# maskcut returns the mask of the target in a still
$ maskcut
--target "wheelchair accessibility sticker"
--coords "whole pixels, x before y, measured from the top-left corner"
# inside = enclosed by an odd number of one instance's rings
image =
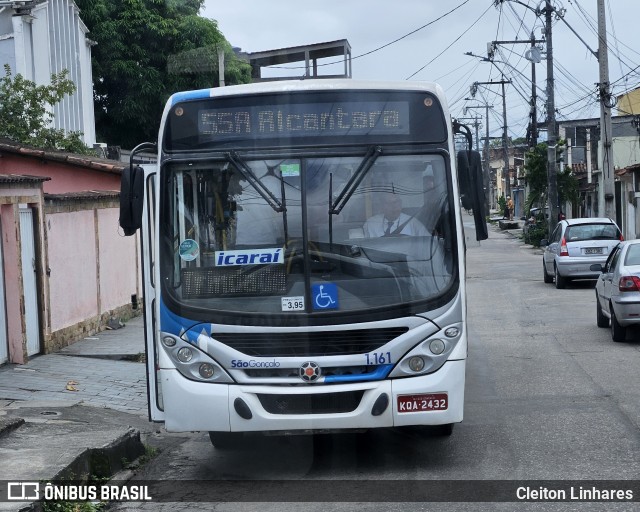
[[[334,309],[338,309],[338,290],[336,285],[331,283],[324,283],[322,284],[316,284],[312,285],[313,310]]]

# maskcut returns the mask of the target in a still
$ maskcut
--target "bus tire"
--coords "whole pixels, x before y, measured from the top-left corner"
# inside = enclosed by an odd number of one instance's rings
[[[448,423],[450,424],[445,424],[434,426],[432,427],[432,431],[433,435],[438,436],[447,437],[451,435],[453,431],[454,425],[454,423]]]
[[[242,443],[243,436],[243,432],[223,432],[209,431],[209,437],[211,442],[214,447],[221,450],[232,449],[240,447]]]

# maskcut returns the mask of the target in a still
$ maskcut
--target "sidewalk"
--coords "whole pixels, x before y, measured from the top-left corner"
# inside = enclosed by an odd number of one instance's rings
[[[80,478],[90,474],[107,477],[122,469],[123,461],[132,461],[145,451],[139,433],[156,429],[147,419],[147,402],[144,357],[144,330],[142,316],[130,320],[123,328],[104,331],[80,341],[54,354],[35,356],[25,365],[8,364],[0,368],[0,480],[34,481],[58,478]],[[23,502],[0,502],[0,510],[17,510],[29,504]]]

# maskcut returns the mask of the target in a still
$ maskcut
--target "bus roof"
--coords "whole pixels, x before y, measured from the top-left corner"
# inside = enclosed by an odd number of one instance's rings
[[[295,80],[263,82],[180,92],[173,94],[169,100],[170,107],[178,102],[208,98],[245,94],[252,94],[305,91],[350,90],[392,90],[423,91],[430,92],[439,97],[444,98],[444,91],[439,85],[429,82],[385,81],[342,79],[307,79],[303,80]]]

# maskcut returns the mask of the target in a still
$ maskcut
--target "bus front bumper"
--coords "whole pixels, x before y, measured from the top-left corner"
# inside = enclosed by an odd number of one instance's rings
[[[465,361],[448,361],[441,369],[432,374],[417,377],[358,383],[324,385],[278,386],[210,384],[188,380],[172,369],[160,369],[160,379],[162,383],[166,430],[170,432],[195,431],[247,432],[254,431],[326,431],[418,425],[436,425],[461,422],[463,417]],[[447,408],[443,410],[411,410],[399,405],[398,396],[413,395],[425,396],[447,394]],[[354,400],[354,407],[348,407],[349,400]],[[339,410],[346,407],[347,411]]]

